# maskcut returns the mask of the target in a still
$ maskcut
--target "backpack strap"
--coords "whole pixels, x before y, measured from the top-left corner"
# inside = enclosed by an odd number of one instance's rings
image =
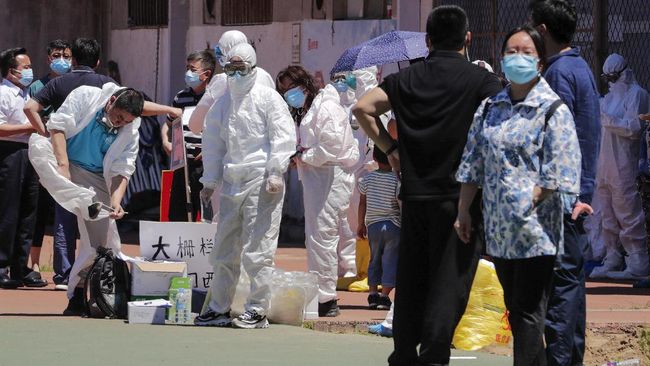
[[[541,131],[545,132],[547,128],[549,120],[554,114],[559,107],[563,104],[564,104],[562,100],[561,99],[557,99],[551,104],[549,108],[545,114],[545,120],[543,128],[543,130]]]

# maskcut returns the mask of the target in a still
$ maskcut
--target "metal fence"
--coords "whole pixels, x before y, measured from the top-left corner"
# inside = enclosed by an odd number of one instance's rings
[[[647,90],[650,86],[650,2],[646,0],[576,0],[575,3],[578,14],[578,25],[573,44],[580,47],[582,55],[591,66],[595,76],[602,74],[602,66],[607,56],[614,52],[623,55],[634,72],[639,83]],[[482,59],[490,63],[496,71],[500,73],[500,51],[505,35],[508,31],[529,21],[528,0],[434,0],[433,6],[451,4],[461,6],[467,12],[473,37],[469,51],[471,59]],[[604,82],[598,78],[602,92],[606,91]]]

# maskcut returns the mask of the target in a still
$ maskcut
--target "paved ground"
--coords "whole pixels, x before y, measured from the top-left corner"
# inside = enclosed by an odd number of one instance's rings
[[[391,339],[361,335],[323,333],[296,327],[275,325],[265,330],[243,330],[172,326],[130,325],[120,321],[71,318],[13,317],[2,316],[0,320],[0,328],[7,337],[0,337],[1,365],[64,365],[68,366],[85,365],[230,365],[307,365],[311,366],[352,365],[383,365],[392,347]],[[510,364],[509,358],[480,353],[454,352],[452,356],[470,359],[452,360],[451,366],[491,366]]]
[[[391,339],[357,334],[366,329],[366,324],[380,322],[387,312],[366,310],[366,293],[339,292],[342,315],[336,318],[321,318],[313,325],[317,329],[353,334],[331,334],[294,327],[273,325],[270,329],[259,331],[241,331],[229,329],[207,329],[190,327],[131,325],[115,320],[97,320],[60,317],[67,301],[63,292],[54,292],[51,285],[42,289],[0,290],[0,331],[12,337],[0,337],[0,366],[22,364],[74,365],[79,364],[115,364],[116,349],[122,350],[117,354],[126,364],[153,365],[177,364],[270,365],[383,365],[392,347]],[[588,323],[621,323],[650,324],[650,290],[632,289],[629,283],[588,282]],[[301,248],[279,248],[276,257],[277,265],[286,270],[306,270],[305,250]],[[455,353],[454,356],[471,358],[452,361],[452,365],[509,365],[512,358],[489,355],[485,353]],[[41,259],[46,268],[51,268],[51,237],[47,237]],[[138,254],[138,245],[124,245],[124,251],[131,255]],[[69,348],[69,343],[83,339],[84,346]],[[51,279],[51,272],[44,272],[44,277]]]

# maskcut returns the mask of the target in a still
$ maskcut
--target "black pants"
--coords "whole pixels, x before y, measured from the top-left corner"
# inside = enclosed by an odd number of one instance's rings
[[[0,271],[10,266],[11,278],[15,280],[22,280],[28,271],[27,266],[28,258],[32,243],[38,203],[38,181],[37,176],[28,158],[27,144],[3,141],[0,142]]]
[[[541,256],[524,259],[508,259],[494,258],[494,263],[499,280],[503,288],[505,304],[509,312],[509,320],[512,330],[514,342],[514,366],[546,366],[546,355],[544,345],[544,327],[546,315],[547,304],[552,285],[555,256]]]
[[[173,181],[171,191],[169,217],[169,221],[178,221],[185,222],[188,220],[187,215],[188,208],[192,214],[192,221],[196,221],[200,208],[200,192],[203,187],[199,180],[203,173],[202,161],[197,161],[188,157],[187,162],[188,166],[182,169],[177,169],[174,173]],[[188,178],[190,189],[190,197],[191,207],[187,208],[185,188],[185,184],[184,169],[189,168],[188,173]]]
[[[462,243],[455,232],[453,225],[457,215],[457,200],[433,201],[405,201],[402,207],[402,222],[398,265],[393,329],[395,349],[388,359],[390,365],[424,365],[449,364],[450,347],[455,329],[466,308],[470,290],[476,270],[481,249],[474,237],[469,244]],[[473,212],[478,212],[478,205],[474,205]],[[421,346],[418,354],[417,345]]]
[[[569,215],[564,215],[564,254],[558,257],[553,280],[553,289],[550,296],[546,318],[545,337],[547,349],[547,361],[550,366],[565,366],[582,365],[585,348],[586,306],[584,260],[588,245],[586,241],[580,241],[576,223]]]

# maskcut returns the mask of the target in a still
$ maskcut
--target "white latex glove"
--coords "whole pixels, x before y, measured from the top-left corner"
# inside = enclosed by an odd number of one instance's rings
[[[281,192],[284,187],[284,182],[282,177],[280,176],[274,175],[270,175],[266,180],[266,190],[268,193],[275,194]]]

